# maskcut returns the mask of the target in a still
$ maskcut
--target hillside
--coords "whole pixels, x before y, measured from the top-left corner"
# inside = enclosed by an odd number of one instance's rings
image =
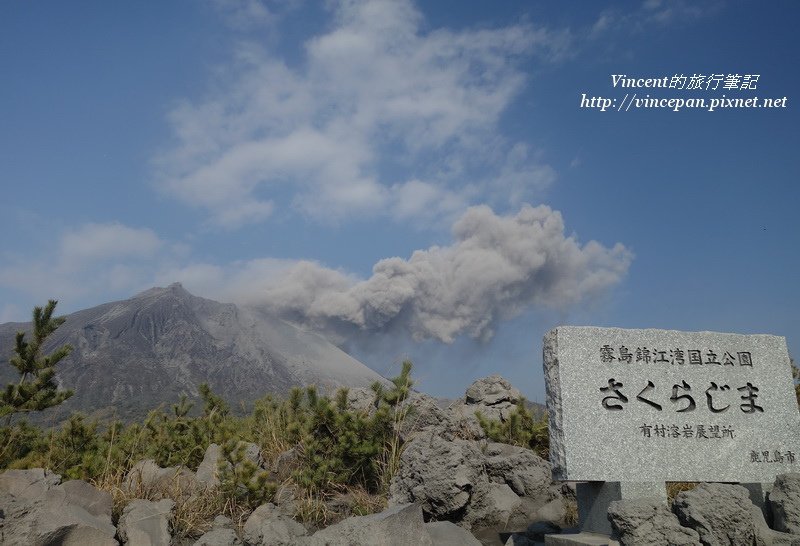
[[[45,412],[45,418],[57,418],[76,410],[100,416],[116,415],[127,420],[141,415],[160,404],[176,402],[181,392],[195,398],[200,384],[205,382],[235,406],[248,403],[268,393],[285,393],[293,386],[314,384],[325,390],[341,386],[363,387],[383,378],[321,337],[259,311],[196,297],[176,283],[165,288],[153,288],[126,300],[108,303],[70,314],[65,322],[48,340],[45,350],[68,343],[74,347],[73,353],[58,365],[58,384],[75,390],[75,395],[59,408]],[[0,324],[0,385],[16,380],[16,371],[7,363],[13,348],[15,331],[30,328],[25,322]]]

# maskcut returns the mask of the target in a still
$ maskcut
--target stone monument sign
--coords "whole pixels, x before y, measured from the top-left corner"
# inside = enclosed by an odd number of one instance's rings
[[[692,481],[771,483],[777,474],[800,471],[800,421],[785,338],[775,336],[587,327],[560,327],[550,331],[544,339],[544,366],[550,424],[550,454],[554,479],[576,481],[635,482]]]

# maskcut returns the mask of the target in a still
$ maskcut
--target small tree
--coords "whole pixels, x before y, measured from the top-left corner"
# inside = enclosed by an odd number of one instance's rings
[[[544,459],[549,459],[549,437],[547,413],[541,413],[537,418],[531,410],[526,408],[524,398],[520,398],[515,407],[504,421],[493,420],[486,417],[477,411],[476,416],[481,426],[489,438],[494,441],[528,448]]]
[[[17,383],[8,384],[4,392],[0,393],[0,416],[8,415],[9,420],[14,413],[43,410],[61,403],[74,393],[70,390],[59,390],[55,380],[55,365],[72,351],[71,345],[65,345],[57,349],[47,356],[41,355],[42,347],[47,337],[66,321],[65,317],[52,317],[53,312],[57,304],[57,300],[49,300],[45,307],[35,307],[33,311],[33,325],[32,340],[27,343],[24,332],[17,332],[14,353],[10,360],[10,364],[15,367],[21,376]]]

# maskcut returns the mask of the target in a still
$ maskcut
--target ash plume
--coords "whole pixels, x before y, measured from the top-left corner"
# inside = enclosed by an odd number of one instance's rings
[[[510,319],[531,308],[564,309],[603,296],[625,276],[633,254],[619,242],[610,249],[592,240],[582,245],[574,237],[565,235],[562,215],[546,206],[533,207],[526,204],[516,215],[498,216],[487,205],[469,208],[452,226],[453,244],[415,251],[408,260],[396,256],[375,263],[371,278],[360,280],[309,261],[294,263],[259,285],[258,303],[290,320],[344,339],[360,333],[379,333],[405,331],[416,340],[433,339],[448,343],[465,334],[480,341],[489,341],[499,321]]]

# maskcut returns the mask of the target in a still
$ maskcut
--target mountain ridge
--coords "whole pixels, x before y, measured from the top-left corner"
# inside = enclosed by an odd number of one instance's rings
[[[127,420],[140,417],[155,406],[175,402],[182,393],[197,399],[199,384],[205,382],[234,406],[246,405],[266,394],[285,394],[292,387],[314,385],[325,391],[341,387],[364,387],[385,379],[320,336],[258,310],[193,296],[178,282],[165,287],[153,287],[127,299],[102,304],[66,315],[66,322],[49,337],[44,347],[45,354],[66,343],[73,345],[74,351],[57,366],[57,379],[62,387],[75,389],[75,395],[61,406],[44,412],[57,420],[67,412],[79,411],[97,416],[114,416]],[[8,364],[17,330],[29,331],[30,323],[0,323],[0,386],[17,379],[16,370]]]

